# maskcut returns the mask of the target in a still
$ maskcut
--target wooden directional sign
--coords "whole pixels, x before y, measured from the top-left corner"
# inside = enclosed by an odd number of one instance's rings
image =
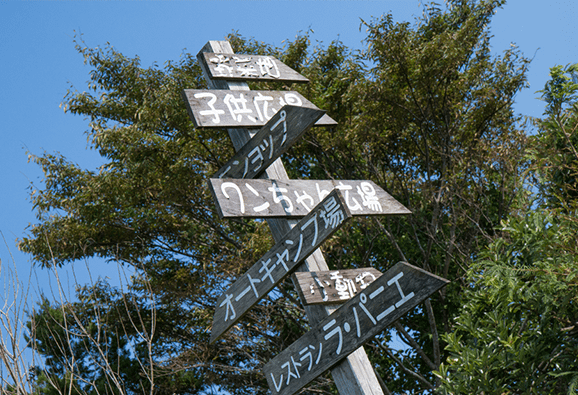
[[[185,89],[183,94],[190,115],[196,127],[232,127],[236,128],[243,127],[262,127],[283,105],[291,105],[317,109],[317,107],[297,92],[291,91],[243,91],[221,90],[203,90]],[[325,114],[315,125],[320,126],[333,126],[338,124]]]
[[[372,215],[402,215],[412,213],[381,188],[371,181],[299,180],[269,180],[260,179],[250,180],[228,179],[217,179],[213,178],[208,181],[216,202],[220,217],[250,217],[254,218],[271,217],[303,217],[326,196],[334,189],[342,191],[347,206],[353,215],[361,216]]]
[[[302,107],[285,105],[281,110],[274,115],[261,130],[254,135],[252,139],[239,150],[213,177],[218,178],[242,178],[249,179],[256,178],[266,170],[276,159],[290,148],[326,111]]]
[[[406,263],[398,263],[359,294],[347,302],[272,360],[264,366],[264,372],[273,395],[289,395],[295,393],[325,371],[336,364],[435,292],[448,283],[446,280]]]
[[[209,71],[210,79],[235,80],[239,80],[243,81],[252,80],[268,81],[295,82],[305,83],[310,81],[272,56],[259,56],[259,55],[215,53],[204,52],[199,58],[205,65],[205,69]]]
[[[341,226],[343,222],[351,216],[339,191],[335,191],[330,194],[280,240],[254,265],[223,294],[218,299],[214,316],[210,342],[213,342],[234,324],[255,304],[281,281],[295,270],[300,263],[305,259]]]
[[[340,394],[373,395],[383,395],[377,378],[374,373],[371,365],[364,350],[360,348],[341,363],[332,368],[332,374]],[[212,89],[232,89],[246,92],[249,87],[243,82],[230,82],[225,80],[217,81],[210,79],[210,74],[204,66],[204,62],[200,60],[200,64],[207,79],[208,86]],[[290,225],[288,221],[283,219],[268,220],[274,238],[276,242],[282,241]],[[228,130],[231,139],[236,149],[240,149],[249,139],[249,131],[234,127]],[[201,52],[234,53],[229,43],[225,41],[209,41]],[[307,260],[307,267],[320,271],[329,270],[322,253],[313,253]],[[266,172],[269,178],[281,177],[285,178],[285,170],[280,161],[276,161]],[[326,309],[313,309],[306,307],[308,317],[312,322],[316,322],[326,315]],[[275,106],[276,110],[282,106]],[[262,109],[266,110],[264,104]]]
[[[343,303],[350,299],[366,288],[373,282],[383,274],[375,268],[367,268],[314,272],[297,272],[293,274],[302,303],[306,305],[315,304],[330,304]]]

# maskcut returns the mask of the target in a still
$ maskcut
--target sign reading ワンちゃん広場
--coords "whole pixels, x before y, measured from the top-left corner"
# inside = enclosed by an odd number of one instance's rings
[[[277,217],[303,217],[326,196],[334,189],[340,190],[343,194],[347,206],[353,216],[384,215],[406,215],[411,212],[372,181],[344,180],[285,180],[255,179],[251,180],[222,178],[224,179],[209,179],[209,185],[217,204],[218,212],[221,217],[250,217],[254,218]]]

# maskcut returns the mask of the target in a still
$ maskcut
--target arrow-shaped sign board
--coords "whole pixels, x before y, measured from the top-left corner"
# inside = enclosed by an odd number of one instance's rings
[[[305,305],[318,304],[340,304],[345,302],[353,297],[366,288],[373,282],[383,274],[376,268],[365,268],[340,270],[312,272],[297,272],[293,274],[296,283],[301,302]]]
[[[449,281],[406,263],[398,263],[356,296],[343,305],[264,366],[264,373],[273,395],[290,395],[298,391],[321,374],[335,365],[442,287]]]
[[[310,81],[272,56],[266,56],[243,54],[236,54],[214,53],[204,52],[199,59],[205,64],[211,79],[245,81],[250,80],[267,81],[294,82],[305,83]]]
[[[280,282],[294,271],[301,262],[305,259],[339,228],[345,220],[351,216],[339,191],[333,191],[304,218],[286,234],[284,238],[275,244],[272,248],[223,294],[219,298],[216,305],[210,341],[212,343],[233,325],[254,305]]]
[[[256,178],[266,170],[275,160],[289,149],[316,121],[324,115],[325,111],[303,107],[285,105],[281,110],[274,115],[233,157],[215,173],[214,178],[236,178],[251,179]]]
[[[303,217],[334,189],[340,190],[343,194],[347,206],[353,215],[357,216],[378,215],[402,215],[412,213],[381,188],[371,181],[361,181],[347,180],[343,181],[325,180],[283,180],[261,179],[248,180],[224,178],[220,179],[212,178],[209,183],[210,189],[217,203],[218,212],[221,217],[247,217],[252,218],[275,217]]]
[[[185,89],[183,94],[190,115],[196,127],[207,127],[220,128],[224,127],[235,128],[247,127],[245,128],[261,127],[276,113],[285,105],[290,105],[317,109],[317,107],[296,91],[256,91],[210,90],[203,90]],[[316,122],[315,126],[334,126],[338,123],[325,114]]]

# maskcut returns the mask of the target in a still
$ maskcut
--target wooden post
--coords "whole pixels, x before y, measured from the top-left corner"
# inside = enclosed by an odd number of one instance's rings
[[[384,395],[378,379],[363,347],[361,347],[348,356],[344,361],[332,368],[331,373],[340,394],[345,395]],[[209,89],[250,90],[246,82],[211,80],[209,71],[202,66],[206,64],[203,56],[203,52],[220,53],[234,53],[229,41],[209,41],[200,52],[198,56]],[[277,243],[298,221],[294,220],[271,218],[267,221],[274,239]],[[332,308],[320,305],[304,305],[311,326],[316,325],[333,312],[338,307]],[[318,248],[297,271],[325,271],[330,270],[321,252]],[[248,129],[227,129],[236,151],[250,140],[251,135]],[[277,159],[266,171],[266,178],[281,180],[288,180],[289,178],[280,159]]]

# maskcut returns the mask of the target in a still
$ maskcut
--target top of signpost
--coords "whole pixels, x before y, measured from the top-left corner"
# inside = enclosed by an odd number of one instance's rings
[[[250,80],[306,83],[310,81],[277,59],[271,56],[254,55],[248,54],[221,53],[203,52],[198,58],[206,67],[210,74],[210,78],[219,80],[242,81]]]

